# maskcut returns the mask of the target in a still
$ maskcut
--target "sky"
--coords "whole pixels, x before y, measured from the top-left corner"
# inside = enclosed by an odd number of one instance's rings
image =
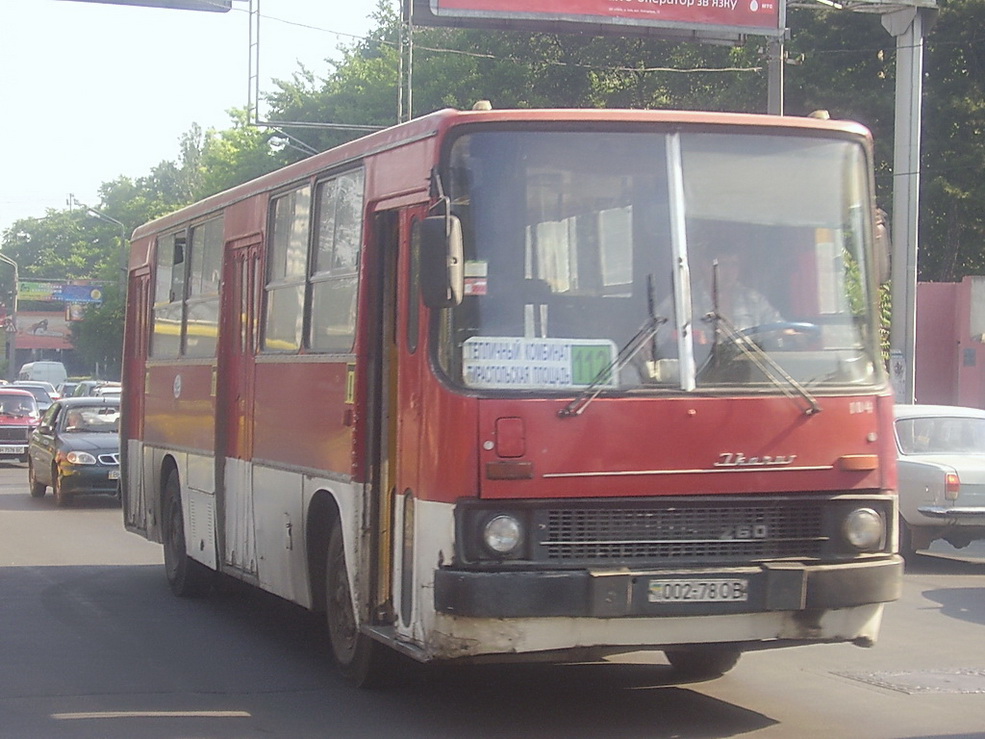
[[[196,122],[204,130],[230,128],[229,109],[247,107],[249,90],[249,1],[234,0],[228,14],[122,6],[64,0],[0,0],[0,233],[18,219],[44,216],[47,208],[67,209],[69,196],[86,205],[98,205],[98,186],[121,176],[142,177],[162,160],[179,160],[179,140]],[[338,47],[369,31],[377,0],[258,0],[260,93],[275,91],[271,78],[288,79],[301,63],[321,77],[330,70],[326,59],[339,59]]]

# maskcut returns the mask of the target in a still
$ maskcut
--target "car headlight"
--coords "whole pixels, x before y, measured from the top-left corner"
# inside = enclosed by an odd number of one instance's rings
[[[510,515],[501,514],[495,516],[488,521],[483,528],[483,542],[490,551],[501,556],[507,556],[517,551],[521,545],[523,536],[522,527],[518,519]]]
[[[875,551],[881,546],[884,537],[885,527],[882,517],[875,510],[866,507],[853,510],[845,517],[842,527],[843,534],[848,543],[859,551]]]
[[[86,452],[76,451],[72,451],[67,454],[65,458],[69,463],[76,465],[93,465],[97,464],[97,460],[93,455]]]

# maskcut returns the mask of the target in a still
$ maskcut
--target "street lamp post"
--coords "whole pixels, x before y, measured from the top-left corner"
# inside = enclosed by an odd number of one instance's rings
[[[87,214],[104,221],[113,223],[119,227],[120,231],[119,258],[120,266],[118,279],[121,295],[125,285],[125,276],[127,271],[126,248],[126,226],[118,220],[90,206],[83,206]]]
[[[14,381],[16,374],[16,366],[17,306],[19,283],[19,271],[18,264],[12,259],[0,253],[0,261],[12,267],[13,271],[13,286],[11,300],[9,322],[3,327],[6,340],[5,346],[7,359],[7,380]]]

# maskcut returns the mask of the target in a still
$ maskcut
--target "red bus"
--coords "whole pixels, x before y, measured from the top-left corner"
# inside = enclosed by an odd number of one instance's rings
[[[324,152],[140,227],[131,241],[125,339],[122,445],[126,528],[164,545],[166,577],[179,596],[203,594],[221,572],[326,615],[334,660],[361,685],[383,677],[397,652],[423,662],[581,659],[643,649],[660,650],[683,673],[715,675],[732,668],[742,651],[820,642],[874,643],[884,604],[898,598],[901,585],[890,390],[881,357],[877,296],[879,278],[870,135],[856,123],[750,115],[604,110],[443,110]]]

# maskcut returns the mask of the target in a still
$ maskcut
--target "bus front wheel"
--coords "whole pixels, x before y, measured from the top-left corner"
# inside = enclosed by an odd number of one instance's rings
[[[332,653],[335,662],[344,678],[357,687],[369,688],[387,685],[392,678],[396,655],[389,648],[360,632],[356,621],[346,564],[341,523],[336,519],[332,525],[328,543],[326,582],[326,617]]]
[[[665,650],[665,655],[678,676],[689,679],[712,679],[722,676],[736,665],[741,655],[741,651],[733,647],[722,645],[699,645],[688,647]]]
[[[188,556],[186,547],[179,477],[176,470],[170,470],[162,496],[162,534],[164,549],[164,559],[166,576],[172,592],[179,597],[196,597],[204,595],[210,590],[213,580],[213,572],[203,564],[192,559]]]

